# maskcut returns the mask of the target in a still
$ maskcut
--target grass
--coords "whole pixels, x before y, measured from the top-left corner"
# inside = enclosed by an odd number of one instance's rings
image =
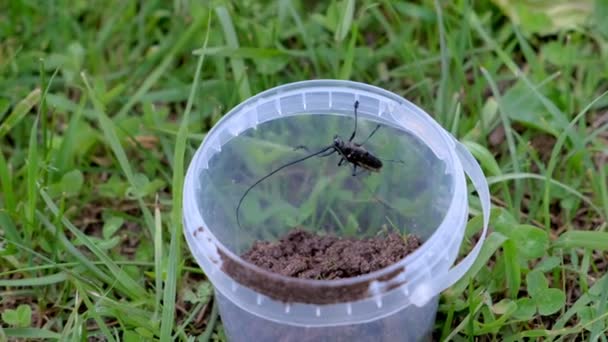
[[[225,340],[222,323],[208,283],[182,241],[181,194],[185,167],[204,136],[224,113],[251,95],[280,84],[314,78],[343,78],[369,83],[401,94],[433,115],[438,122],[462,141],[479,160],[490,182],[493,204],[492,229],[469,275],[442,294],[433,337],[451,340],[518,341],[528,339],[605,341],[608,328],[608,232],[606,222],[608,215],[608,95],[608,28],[601,14],[608,10],[599,0],[582,27],[566,29],[562,11],[551,21],[539,22],[523,17],[518,26],[491,3],[424,1],[413,3],[382,0],[310,2],[282,0],[266,6],[256,2],[211,2],[214,7],[193,1],[20,1],[2,2],[0,10],[0,340],[26,339],[185,340]],[[473,205],[467,236],[472,237],[480,227],[479,208]]]

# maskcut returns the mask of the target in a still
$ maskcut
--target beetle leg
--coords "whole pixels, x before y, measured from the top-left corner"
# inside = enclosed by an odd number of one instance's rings
[[[357,170],[357,166],[354,164],[353,163],[353,168],[352,175],[353,177],[357,175],[356,170]]]
[[[338,166],[341,166],[345,160],[344,158],[341,158],[339,162],[338,161]]]
[[[368,139],[371,139],[381,126],[379,123],[372,131],[370,134],[363,142],[359,143],[355,143],[355,145],[359,147],[362,146],[370,140]]]

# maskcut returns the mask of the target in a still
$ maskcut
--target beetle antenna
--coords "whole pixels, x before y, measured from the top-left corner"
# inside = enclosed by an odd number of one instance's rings
[[[408,163],[402,160],[395,160],[389,159],[377,158],[384,162],[390,162],[395,163],[408,164]]]
[[[357,131],[358,113],[357,114],[358,110],[359,102],[357,99],[354,104],[354,114],[355,118],[354,129],[352,134],[349,140],[349,142],[353,140],[355,136]]]
[[[241,197],[237,205],[236,210],[236,218],[239,229],[243,229],[242,228],[239,215],[241,205],[243,201],[249,192],[257,185],[266,179],[275,174],[283,169],[313,157],[324,153],[333,148],[332,154],[335,150],[334,145],[330,145],[317,152],[308,155],[290,162],[272,171],[263,177],[258,180],[247,189]]]
[[[365,140],[361,143],[356,145],[361,146],[362,146],[369,141],[369,139],[373,137],[373,136],[378,130],[381,126],[382,125],[378,124]]]

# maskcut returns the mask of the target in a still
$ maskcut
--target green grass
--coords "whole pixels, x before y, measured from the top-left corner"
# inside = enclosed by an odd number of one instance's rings
[[[47,1],[19,0],[0,3],[0,242],[0,339],[78,340],[100,337],[110,340],[224,340],[222,324],[209,285],[182,240],[181,197],[185,167],[204,136],[225,112],[250,96],[277,85],[314,78],[339,78],[366,82],[401,94],[433,115],[438,122],[462,141],[480,161],[490,184],[493,203],[492,229],[469,275],[442,294],[434,333],[435,339],[500,341],[545,340],[607,340],[608,322],[608,186],[608,26],[604,20],[608,7],[601,1],[588,1],[586,23],[572,30],[564,26],[574,11],[563,11],[544,21],[522,16],[518,25],[491,3],[427,0],[415,3],[380,0],[315,2],[282,0],[264,6],[258,2],[196,1]],[[475,234],[481,226],[478,207],[472,204],[467,236]],[[472,246],[469,238],[462,249]]]

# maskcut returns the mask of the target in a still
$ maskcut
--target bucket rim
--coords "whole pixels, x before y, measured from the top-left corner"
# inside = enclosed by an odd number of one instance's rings
[[[467,203],[466,179],[455,150],[454,142],[451,136],[426,112],[406,99],[390,91],[371,85],[353,81],[329,79],[320,79],[294,82],[270,88],[251,97],[229,110],[214,126],[208,133],[197,150],[188,168],[184,184],[183,200],[184,222],[184,231],[191,250],[202,248],[191,235],[199,224],[206,228],[205,221],[194,202],[194,196],[196,169],[203,155],[210,152],[208,146],[210,140],[214,139],[224,124],[234,116],[241,114],[246,109],[264,99],[272,97],[331,89],[338,91],[357,93],[368,93],[394,101],[404,108],[408,113],[418,115],[428,127],[432,129],[442,139],[441,144],[449,152],[446,164],[452,175],[454,189],[450,203],[441,222],[423,244],[412,253],[395,263],[379,270],[356,277],[330,280],[304,279],[289,277],[272,272],[247,262],[229,249],[212,234],[211,229],[205,229],[211,237],[212,243],[220,252],[242,266],[272,279],[303,286],[307,285],[320,288],[339,287],[375,281],[400,269],[406,269],[423,261],[431,268],[444,259],[439,256],[432,260],[425,257],[429,250],[441,250],[440,244],[445,243],[446,239],[442,238],[448,234],[456,236],[460,234],[453,234],[454,230],[464,231],[466,224],[466,218],[462,227],[454,227],[453,222],[458,222],[468,215],[465,204]],[[416,283],[420,277],[429,277],[421,274],[407,279],[407,283]]]

